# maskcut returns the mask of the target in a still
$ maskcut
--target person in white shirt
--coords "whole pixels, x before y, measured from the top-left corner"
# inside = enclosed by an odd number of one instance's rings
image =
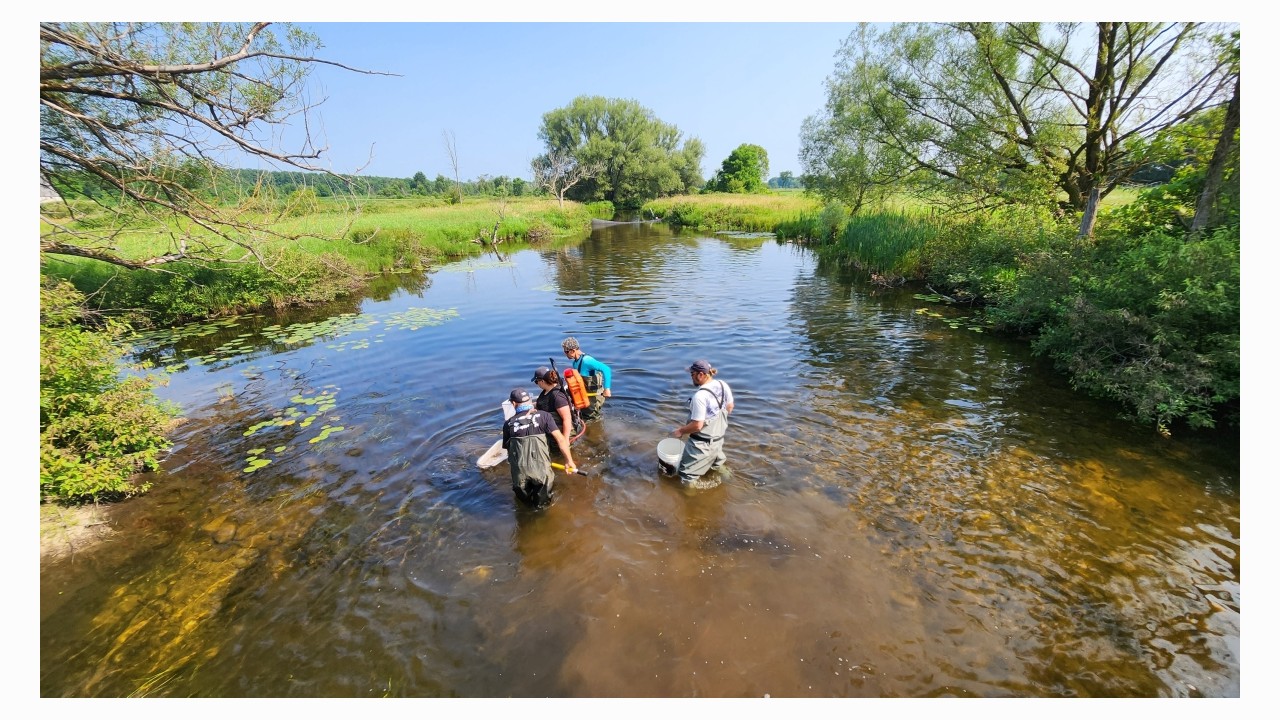
[[[696,389],[689,401],[689,419],[685,424],[675,429],[671,434],[675,438],[687,437],[678,468],[678,475],[682,482],[690,483],[696,481],[709,470],[721,468],[725,463],[726,457],[723,451],[723,438],[728,426],[728,417],[734,407],[733,395],[728,383],[713,378],[718,372],[706,359],[698,359],[688,369],[692,383]]]

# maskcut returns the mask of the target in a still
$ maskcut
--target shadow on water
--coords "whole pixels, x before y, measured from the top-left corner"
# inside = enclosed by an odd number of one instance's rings
[[[171,373],[162,395],[181,404],[187,418],[151,494],[111,507],[112,539],[41,567],[41,696],[520,697],[1150,697],[1239,695],[1239,461],[1235,438],[1162,437],[1117,421],[1115,408],[1079,396],[1019,343],[951,326],[924,313],[910,291],[881,291],[818,267],[806,250],[767,238],[675,232],[660,224],[602,227],[577,246],[461,261],[423,277],[391,277],[366,297],[304,315],[240,318],[140,340],[139,353]],[[499,435],[501,401],[570,336],[614,370],[613,398],[573,451],[592,477],[560,477],[552,507],[531,512],[513,501],[506,465],[480,471],[474,462]],[[689,361],[708,357],[738,401],[726,444],[730,462],[711,489],[691,490],[658,469],[654,446],[685,418]]]

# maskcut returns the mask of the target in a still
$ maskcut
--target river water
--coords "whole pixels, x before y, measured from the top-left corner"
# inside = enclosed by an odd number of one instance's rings
[[[674,233],[660,224],[603,228],[571,248],[484,256],[373,289],[369,297],[291,317],[251,317],[193,328],[181,338],[147,345],[145,356],[172,370],[161,396],[181,404],[186,419],[151,493],[112,507],[113,539],[41,567],[40,688],[42,697],[1131,697],[1240,696],[1239,445],[1233,436],[1164,438],[1116,419],[1116,408],[1075,394],[1022,344],[978,331],[904,289],[881,290],[825,270],[806,249],[760,237]],[[500,436],[501,401],[551,357],[565,367],[559,341],[570,335],[614,370],[613,397],[573,450],[589,477],[560,475],[552,507],[534,512],[515,503],[506,464],[480,471],[474,461]],[[726,442],[728,464],[709,489],[686,488],[658,468],[655,445],[685,419],[691,360],[708,358],[737,397]]]

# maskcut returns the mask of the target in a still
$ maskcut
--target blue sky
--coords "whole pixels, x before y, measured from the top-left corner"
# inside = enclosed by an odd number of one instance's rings
[[[733,149],[744,142],[760,145],[769,153],[771,177],[785,170],[802,172],[797,158],[801,122],[823,108],[825,78],[834,70],[834,53],[856,25],[850,23],[595,23],[328,22],[299,24],[317,34],[324,46],[318,56],[362,69],[393,73],[398,77],[363,75],[327,66],[313,71],[313,90],[327,99],[316,109],[331,170],[350,173],[368,162],[362,174],[395,177],[453,175],[442,133],[454,133],[461,176],[530,177],[529,162],[544,149],[538,137],[542,116],[584,94],[634,100],[689,137],[698,137],[705,145],[703,176],[711,176]]]

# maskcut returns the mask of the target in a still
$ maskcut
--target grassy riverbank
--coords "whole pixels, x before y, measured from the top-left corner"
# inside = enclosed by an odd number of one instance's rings
[[[92,308],[111,313],[127,312],[135,324],[170,324],[192,319],[245,312],[260,308],[324,302],[358,290],[372,277],[386,273],[420,271],[456,259],[481,254],[491,246],[496,225],[499,248],[505,251],[532,245],[553,245],[588,233],[592,217],[611,217],[613,210],[607,203],[592,205],[566,202],[562,210],[552,198],[468,198],[460,204],[447,204],[435,198],[381,199],[360,200],[310,197],[284,208],[244,209],[241,221],[262,224],[266,230],[254,246],[265,262],[246,255],[244,248],[212,238],[214,262],[171,262],[152,271],[122,271],[119,267],[87,258],[48,256],[41,272],[46,279],[66,279],[89,298]],[[109,227],[108,215],[86,205],[65,223],[78,231],[106,239],[123,258],[138,259],[173,252],[168,228],[133,217],[126,228]]]

